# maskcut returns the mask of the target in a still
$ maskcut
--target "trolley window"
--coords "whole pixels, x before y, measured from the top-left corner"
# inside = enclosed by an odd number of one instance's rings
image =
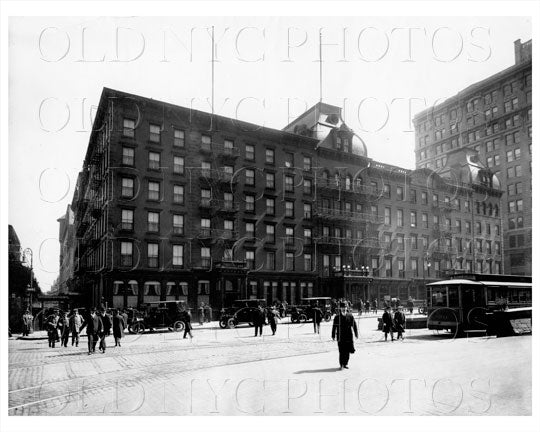
[[[432,294],[431,299],[432,306],[437,307],[446,307],[447,305],[447,287],[445,286],[436,286],[432,287]]]
[[[459,300],[458,287],[456,286],[448,286],[448,306],[454,308],[458,308],[459,306]]]

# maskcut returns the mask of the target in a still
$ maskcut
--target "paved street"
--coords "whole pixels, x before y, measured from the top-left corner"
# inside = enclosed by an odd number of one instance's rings
[[[14,415],[163,415],[216,414],[239,415],[309,415],[320,413],[331,415],[531,415],[531,337],[453,339],[447,335],[437,335],[425,329],[408,331],[403,342],[384,342],[382,333],[377,330],[374,316],[358,319],[360,336],[348,370],[338,370],[337,344],[330,339],[331,323],[323,323],[320,336],[313,334],[312,324],[279,324],[277,336],[271,336],[269,325],[264,328],[265,337],[254,339],[252,327],[222,330],[208,323],[201,329],[195,323],[194,340],[182,339],[182,333],[166,332],[124,336],[121,348],[110,347],[105,354],[87,355],[85,337],[78,348],[49,348],[46,339],[21,340],[13,339],[9,341],[9,414]],[[115,345],[111,336],[107,343]]]

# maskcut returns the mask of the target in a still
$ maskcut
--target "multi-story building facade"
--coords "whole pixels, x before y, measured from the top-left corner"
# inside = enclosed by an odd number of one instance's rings
[[[73,272],[74,256],[76,247],[74,227],[74,214],[69,203],[65,214],[60,217],[57,221],[59,224],[59,240],[60,246],[59,275],[57,281],[58,294],[67,294],[70,290],[70,285],[73,278]]]
[[[472,85],[440,104],[417,114],[413,120],[416,132],[416,168],[429,168],[438,172],[445,169],[451,152],[457,148],[475,149],[479,157],[496,176],[504,187],[501,210],[505,252],[504,273],[509,274],[531,274],[532,268],[532,84],[532,41],[522,43],[518,40],[514,42],[515,60],[514,65],[490,77]]]
[[[297,303],[302,297],[315,295],[346,296],[352,300],[392,297],[424,298],[424,283],[455,269],[500,273],[502,256],[499,214],[501,193],[489,170],[481,166],[468,149],[453,152],[451,168],[439,174],[427,169],[409,170],[376,162],[368,157],[366,144],[341,120],[341,109],[320,102],[280,131],[104,88],[73,202],[77,246],[73,282],[94,304],[105,302],[116,307],[135,306],[142,302],[171,299],[185,299],[192,308],[204,301],[217,309],[238,298],[262,298]],[[488,212],[475,213],[476,206],[487,206]]]

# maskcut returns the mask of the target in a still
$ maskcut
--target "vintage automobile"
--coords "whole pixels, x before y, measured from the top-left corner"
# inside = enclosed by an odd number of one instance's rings
[[[309,320],[313,320],[313,313],[314,307],[317,305],[317,303],[323,314],[323,321],[330,321],[332,317],[331,306],[331,297],[310,297],[308,298],[302,298],[300,305],[293,306],[291,309],[291,322],[296,323],[304,323]]]
[[[147,328],[151,331],[161,328],[167,328],[171,331],[183,331],[185,327],[185,323],[187,319],[188,308],[186,302],[181,300],[173,300],[169,301],[162,301],[143,303],[141,310],[137,310],[133,309],[128,311],[128,329],[130,333],[143,333]]]
[[[266,300],[262,299],[241,299],[233,302],[233,306],[229,308],[224,309],[220,318],[219,324],[221,328],[233,328],[242,323],[247,323],[251,326],[253,326],[255,312],[259,306],[266,308]]]

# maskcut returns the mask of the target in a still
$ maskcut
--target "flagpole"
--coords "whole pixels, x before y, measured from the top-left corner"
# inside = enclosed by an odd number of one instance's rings
[[[323,98],[322,89],[323,69],[322,66],[322,29],[320,29],[319,32],[319,53],[320,71],[319,69],[320,75],[320,101],[321,103]]]
[[[212,59],[211,64],[212,62],[212,69],[211,67],[212,73],[212,82],[211,97],[211,101],[212,117],[213,119],[214,113],[214,52],[215,48],[214,43],[214,26],[212,26]]]

